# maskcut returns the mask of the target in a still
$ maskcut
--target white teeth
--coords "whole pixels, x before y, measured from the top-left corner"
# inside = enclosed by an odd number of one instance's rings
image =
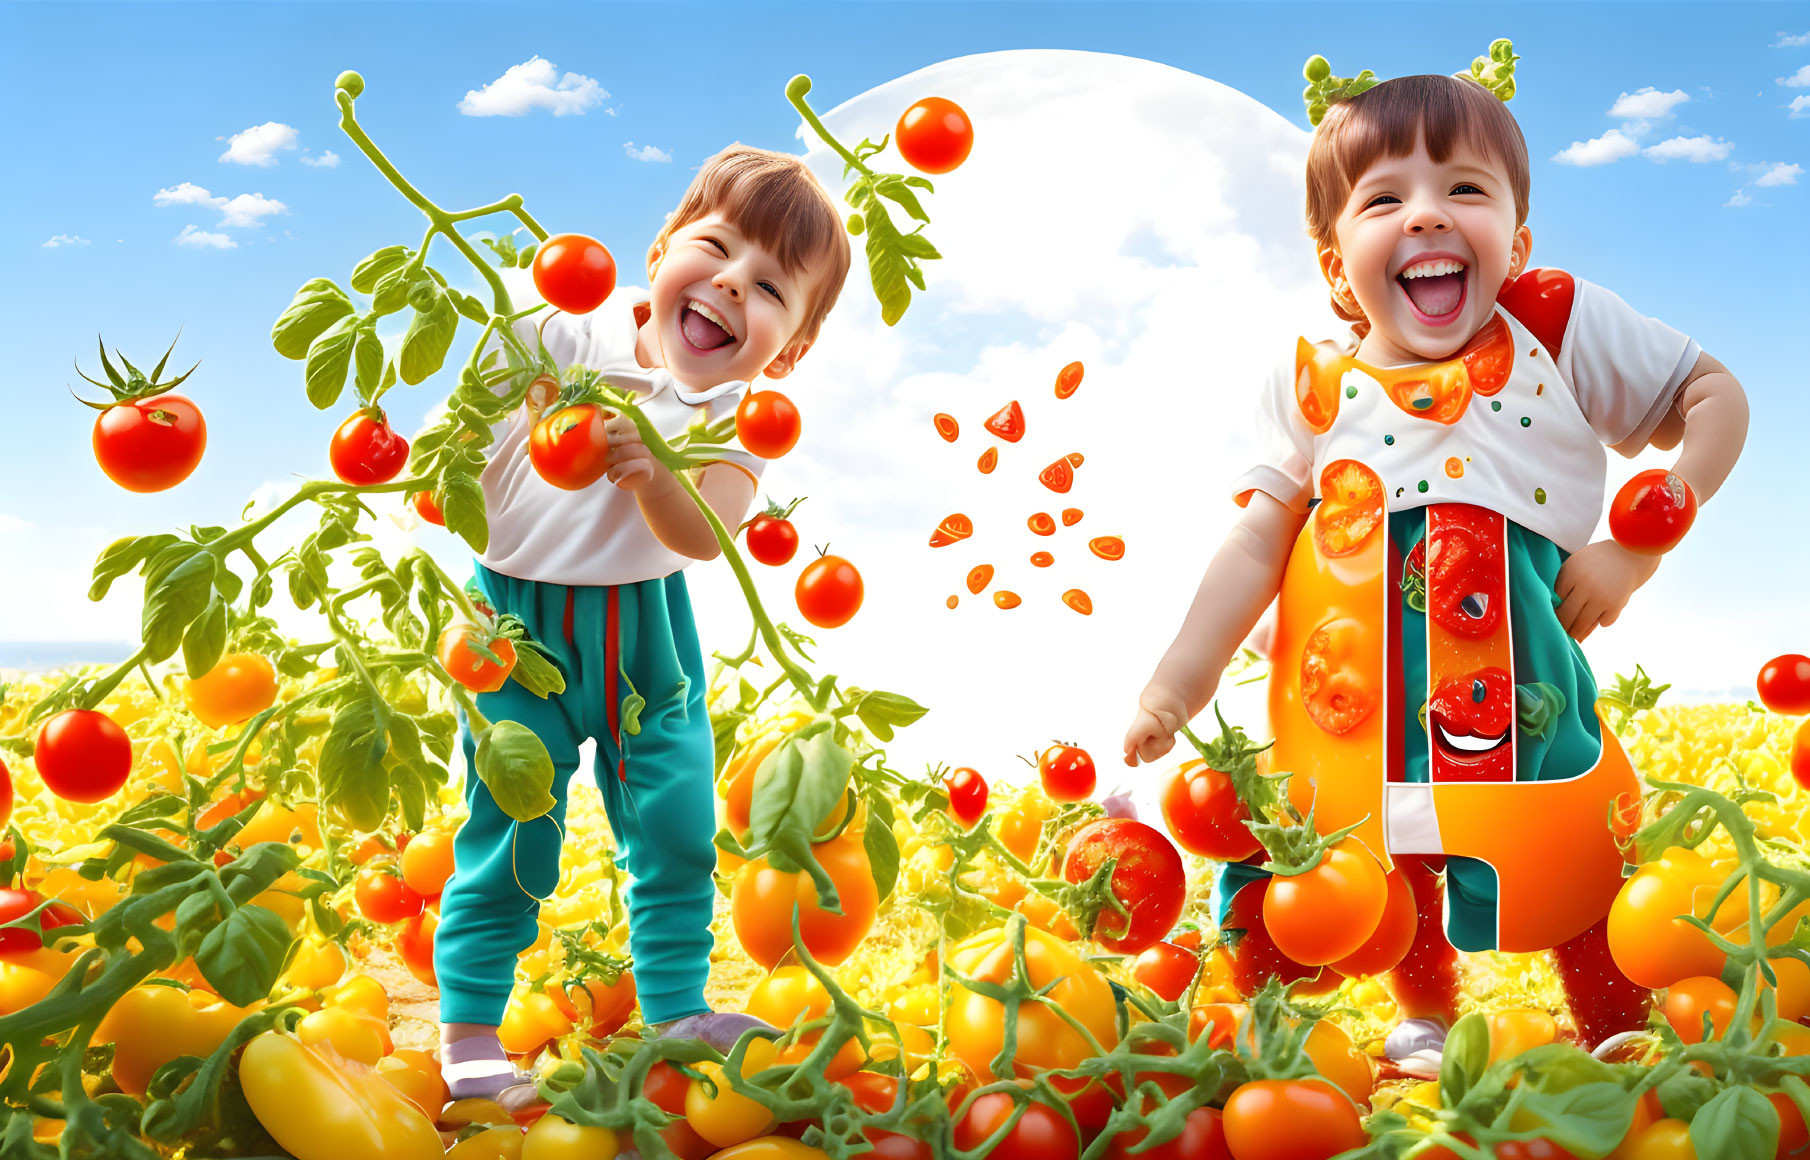
[[[1413,278],[1437,276],[1463,272],[1466,268],[1463,263],[1448,259],[1437,259],[1415,263],[1406,268],[1397,276],[1401,278]]]
[[[1489,738],[1466,735],[1454,735],[1436,721],[1435,726],[1443,743],[1449,747],[1464,752],[1477,753],[1486,752],[1495,748],[1502,744],[1506,738],[1506,733]]]
[[[726,320],[707,306],[695,300],[687,300],[686,305],[688,309],[694,310],[707,319],[721,328],[734,340],[736,336],[733,330]]]

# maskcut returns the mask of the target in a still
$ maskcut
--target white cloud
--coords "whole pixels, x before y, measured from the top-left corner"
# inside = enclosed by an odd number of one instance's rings
[[[76,235],[58,234],[41,244],[41,248],[56,248],[75,245],[86,246],[92,244],[89,240]]]
[[[1695,163],[1703,163],[1726,158],[1733,148],[1733,143],[1703,135],[1693,137],[1673,137],[1642,150],[1645,156],[1655,161],[1684,160]]]
[[[1671,116],[1674,107],[1689,100],[1689,95],[1681,90],[1665,92],[1648,85],[1632,93],[1622,92],[1606,115],[1625,120],[1666,118]]]
[[[467,116],[521,116],[536,108],[550,109],[556,116],[580,114],[603,103],[610,95],[595,79],[569,72],[560,77],[554,64],[536,55],[527,62],[510,67],[503,76],[477,90],[469,91],[458,105],[458,111]]]
[[[1746,206],[1752,202],[1752,197],[1743,190],[1736,190],[1724,204],[1724,206],[1737,208]]]
[[[1794,97],[1788,107],[1790,111],[1788,115],[1789,119],[1797,119],[1810,117],[1810,94]]]
[[[1799,47],[1810,45],[1810,32],[1792,35],[1780,32],[1779,39],[1773,47]]]
[[[635,160],[645,162],[669,162],[673,159],[671,153],[650,144],[637,148],[632,141],[624,142],[624,148],[628,157]]]
[[[1752,184],[1762,187],[1774,186],[1795,185],[1803,170],[1799,164],[1772,163]]]
[[[1581,142],[1576,141],[1553,156],[1552,160],[1560,163],[1584,167],[1607,164],[1639,152],[1640,148],[1636,141],[1619,129],[1610,129],[1600,137]]]
[[[280,150],[292,150],[297,148],[298,131],[290,126],[276,122],[267,122],[239,132],[230,138],[228,149],[217,159],[221,162],[262,167],[277,165],[276,153]]]
[[[33,526],[30,522],[15,516],[0,511],[0,533],[10,533],[23,531]]]
[[[333,168],[338,166],[340,161],[339,155],[330,150],[325,150],[317,157],[305,156],[301,157],[302,164],[313,167]]]
[[[1776,83],[1788,87],[1798,88],[1810,86],[1810,63],[1800,67],[1797,72],[1788,77],[1776,78]]]
[[[172,240],[174,244],[192,247],[226,249],[237,248],[237,243],[225,234],[208,232],[192,224],[184,226],[181,233]]]
[[[231,198],[213,196],[208,190],[186,181],[175,187],[158,190],[153,196],[154,205],[161,207],[172,205],[194,205],[205,206],[221,211],[221,219],[217,224],[224,228],[260,228],[265,217],[289,212],[286,204],[259,194],[241,194]]]

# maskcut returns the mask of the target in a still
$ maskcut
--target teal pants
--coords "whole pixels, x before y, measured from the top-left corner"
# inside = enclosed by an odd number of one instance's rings
[[[511,679],[498,692],[476,695],[477,708],[489,721],[514,720],[532,729],[552,755],[555,805],[547,815],[522,824],[503,813],[475,771],[475,742],[461,713],[468,818],[454,838],[455,870],[444,891],[434,953],[443,1021],[500,1025],[513,984],[517,956],[535,941],[540,901],[557,887],[570,779],[577,769],[580,743],[595,738],[594,776],[603,798],[620,865],[633,879],[626,892],[630,945],[643,1020],[653,1024],[705,1011],[714,897],[714,746],[700,646],[682,573],[621,586],[567,586],[516,579],[476,565],[476,586],[497,614],[515,613],[565,676],[566,690],[542,700]],[[645,699],[636,734],[621,734],[620,702],[632,692]]]
[[[1546,682],[1562,694],[1565,708],[1536,737],[1517,723],[1515,780],[1530,781],[1576,777],[1594,766],[1601,753],[1600,725],[1594,709],[1598,689],[1580,646],[1559,624],[1554,584],[1568,554],[1544,537],[1506,520],[1513,656],[1517,683]],[[1498,892],[1495,868],[1480,859],[1454,855],[1446,857],[1447,934],[1456,948],[1468,952],[1494,949]],[[1429,744],[1419,713],[1427,698],[1426,616],[1404,600],[1400,609],[1400,636],[1387,647],[1399,649],[1403,687],[1399,703],[1405,720],[1401,778],[1409,782],[1429,782]],[[1228,863],[1215,887],[1216,914],[1221,924],[1236,892],[1270,876],[1252,863]],[[1388,530],[1395,548],[1404,559],[1425,534],[1426,508],[1420,507],[1389,513]]]

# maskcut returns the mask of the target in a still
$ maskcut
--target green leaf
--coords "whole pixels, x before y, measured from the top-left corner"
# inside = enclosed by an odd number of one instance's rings
[[[366,294],[371,294],[383,276],[406,265],[413,253],[406,247],[399,244],[385,247],[374,252],[358,263],[351,276],[350,283],[352,290]]]
[[[307,397],[312,405],[322,410],[332,407],[343,391],[351,363],[359,318],[355,315],[349,314],[333,322],[313,343],[307,350],[305,376]]]
[[[178,541],[176,536],[167,534],[123,538],[115,541],[104,550],[95,563],[92,583],[88,595],[91,601],[99,602],[105,598],[113,581],[131,571],[147,559]]]
[[[190,679],[197,679],[211,671],[222,655],[227,641],[227,624],[226,605],[218,592],[212,592],[202,613],[189,627],[181,640],[186,671]]]
[[[481,326],[489,321],[489,312],[478,298],[450,288],[447,292],[459,314]]]
[[[557,667],[536,648],[518,645],[516,662],[510,677],[541,700],[552,694],[565,692],[566,687],[565,679]]]
[[[307,357],[314,341],[333,324],[356,313],[349,297],[328,278],[315,278],[304,284],[297,292],[289,306],[274,324],[271,333],[273,344],[280,355],[293,360],[300,360]]]
[[[538,248],[538,242],[525,247],[518,255],[516,262],[517,268],[529,268],[532,264],[534,256]]]
[[[150,832],[130,826],[118,824],[110,824],[102,829],[99,835],[100,840],[116,842],[126,848],[166,863],[180,863],[195,864],[193,854]]]
[[[284,958],[294,938],[281,916],[261,905],[247,904],[236,909],[208,932],[194,956],[197,967],[219,996],[235,1006],[244,1006],[268,996],[280,973]]]
[[[870,691],[859,697],[856,703],[856,715],[868,732],[880,741],[892,741],[894,728],[908,726],[923,717],[927,709],[904,695],[882,691]]]
[[[518,722],[505,720],[493,723],[480,739],[476,751],[477,772],[499,806],[506,814],[520,822],[531,821],[548,813],[557,802],[550,792],[554,777],[554,768],[546,747],[532,730]]]
[[[1777,1149],[1781,1128],[1779,1114],[1768,1098],[1749,1086],[1734,1086],[1725,1089],[1706,1103],[1690,1122],[1689,1134],[1699,1160],[1771,1160]]]
[[[888,898],[896,885],[900,867],[900,851],[891,827],[880,815],[878,811],[870,809],[863,835],[863,844],[869,859],[881,902]]]
[[[482,554],[488,546],[488,527],[484,494],[479,477],[461,472],[453,472],[443,477],[439,500],[447,529],[465,541],[475,552]]]
[[[1637,1097],[1618,1082],[1592,1082],[1558,1092],[1543,1092],[1526,1096],[1523,1107],[1543,1122],[1545,1136],[1574,1155],[1605,1155],[1619,1143],[1628,1130]]]
[[[355,386],[362,397],[369,399],[380,383],[384,364],[384,349],[381,341],[372,331],[365,331],[358,337],[355,347]]]
[[[142,618],[142,638],[149,651],[148,659],[154,664],[173,655],[182,642],[184,631],[205,609],[213,592],[215,558],[207,552],[197,551],[182,561],[153,587],[148,587]]]
[[[257,842],[217,873],[229,894],[236,902],[247,903],[271,886],[285,874],[299,866],[300,856],[288,842]]]
[[[755,774],[750,812],[749,849],[752,857],[769,852],[810,872],[819,892],[821,906],[833,913],[841,913],[835,887],[810,850],[816,827],[847,792],[855,756],[835,741],[830,731],[824,728],[807,737],[801,733],[791,735],[765,758]]]
[[[339,808],[354,828],[367,831],[379,829],[388,811],[390,791],[389,776],[381,761],[388,748],[379,704],[368,697],[360,697],[341,706],[335,714],[317,765],[324,804]]]
[[[1698,1113],[1716,1094],[1717,1087],[1710,1079],[1692,1071],[1680,1071],[1658,1085],[1657,1093],[1667,1117],[1692,1121]]]
[[[376,315],[388,315],[403,309],[407,302],[412,279],[406,266],[389,271],[377,282],[373,296],[372,313]]]
[[[1483,1074],[1488,1065],[1489,1039],[1488,1024],[1482,1015],[1473,1013],[1458,1020],[1445,1041],[1442,1053],[1440,1088],[1442,1098],[1455,1106]]]
[[[403,341],[399,368],[402,381],[410,385],[418,384],[440,369],[456,332],[458,313],[444,295],[438,295],[431,310],[417,313]]]
[[[878,193],[902,206],[912,219],[922,222],[928,222],[929,218],[911,187],[899,175],[884,175],[877,181],[875,188]]]

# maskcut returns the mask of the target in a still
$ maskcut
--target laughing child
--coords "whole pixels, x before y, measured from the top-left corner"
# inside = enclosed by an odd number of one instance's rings
[[[1254,459],[1232,487],[1244,512],[1211,562],[1180,630],[1143,692],[1123,744],[1127,765],[1163,757],[1178,730],[1210,703],[1226,664],[1280,590],[1278,648],[1271,652],[1271,710],[1278,768],[1319,775],[1319,786],[1372,771],[1282,757],[1287,714],[1322,752],[1374,714],[1376,778],[1395,783],[1490,780],[1532,782],[1577,778],[1620,749],[1595,716],[1596,684],[1578,642],[1611,624],[1660,563],[1608,539],[1592,541],[1605,492],[1606,444],[1629,458],[1645,447],[1681,448],[1674,470],[1704,502],[1720,488],[1745,442],[1747,405],[1738,381],[1683,333],[1635,311],[1610,291],[1555,269],[1529,269],[1529,161],[1520,129],[1500,98],[1471,78],[1425,75],[1389,80],[1330,105],[1312,140],[1307,165],[1307,222],[1335,309],[1351,331],[1280,360],[1258,402]],[[1599,921],[1554,949],[1586,1046],[1644,1023],[1649,995],[1612,967]],[[1497,947],[1497,877],[1488,862],[1454,853],[1445,857],[1447,925],[1423,921],[1411,959],[1433,939],[1472,951]],[[1361,557],[1374,563],[1376,603],[1344,617],[1293,576],[1335,574]],[[1262,856],[1226,867],[1220,886],[1220,918],[1240,889],[1262,887]],[[1417,856],[1444,849],[1424,818],[1395,861],[1413,871]],[[1448,969],[1444,993],[1412,1013],[1456,1018],[1455,978]],[[1388,817],[1389,846],[1416,820]]]
[[[558,489],[540,478],[528,457],[528,436],[545,398],[535,395],[498,428],[482,478],[491,535],[474,583],[491,609],[520,616],[530,636],[546,645],[565,675],[566,691],[541,699],[513,681],[477,700],[486,718],[524,723],[546,744],[555,769],[553,810],[525,824],[503,813],[476,772],[474,739],[462,720],[467,819],[455,838],[455,872],[444,891],[434,959],[441,995],[443,1069],[452,1099],[482,1096],[518,1103],[533,1098],[532,1078],[512,1068],[496,1034],[511,992],[517,956],[535,940],[540,902],[557,884],[568,788],[583,740],[596,740],[594,773],[622,862],[633,881],[625,894],[642,1020],[656,1032],[732,1041],[753,1020],[711,1012],[704,998],[712,941],[714,847],[713,742],[702,657],[682,569],[721,552],[710,526],[668,469],[655,460],[625,415],[610,418],[607,478],[577,492]],[[838,208],[797,157],[734,145],[706,162],[648,252],[651,290],[620,289],[588,316],[540,312],[516,324],[531,350],[541,341],[561,368],[582,364],[628,392],[663,435],[680,435],[700,410],[713,422],[733,414],[751,379],[787,376],[810,347],[840,291],[851,259]],[[698,474],[697,489],[726,527],[737,527],[750,504],[764,461],[737,450]],[[647,698],[630,748],[620,729],[620,704],[631,688]]]

